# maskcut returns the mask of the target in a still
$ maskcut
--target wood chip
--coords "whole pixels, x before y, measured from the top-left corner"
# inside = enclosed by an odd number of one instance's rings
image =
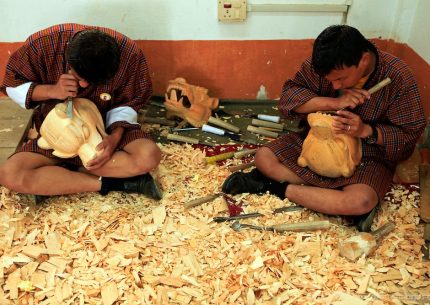
[[[119,297],[118,293],[118,289],[116,283],[112,281],[110,281],[102,286],[101,291],[101,293],[103,305],[110,305],[117,301],[118,297]]]
[[[400,224],[391,234],[381,240],[373,254],[351,262],[339,256],[338,242],[358,233],[355,227],[348,226],[345,217],[330,217],[331,226],[328,230],[297,233],[293,232],[277,233],[251,230],[233,231],[228,223],[213,223],[213,217],[229,215],[223,197],[185,211],[183,205],[190,200],[219,192],[221,185],[230,174],[227,166],[237,160],[229,160],[224,164],[206,165],[203,159],[214,151],[195,149],[190,145],[159,145],[163,152],[161,163],[153,174],[160,183],[164,193],[161,201],[155,201],[142,195],[130,193],[111,192],[105,196],[95,193],[50,197],[45,205],[35,206],[28,197],[0,187],[0,304],[114,304],[127,303],[158,304],[168,303],[177,304],[343,304],[361,304],[365,302],[374,305],[403,302],[407,296],[421,297],[430,295],[430,264],[422,260],[423,228],[419,218],[419,193],[416,187],[394,185],[380,206],[374,220],[374,229],[389,221]],[[289,213],[272,214],[273,208],[295,205],[271,195],[240,194],[233,197],[242,204],[245,213],[260,212],[263,216],[245,221],[251,224],[265,226],[282,223],[293,223],[325,219],[326,216],[306,209]],[[225,146],[221,150],[226,153],[231,147]]]

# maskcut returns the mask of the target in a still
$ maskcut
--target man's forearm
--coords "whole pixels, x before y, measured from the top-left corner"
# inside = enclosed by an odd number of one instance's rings
[[[124,134],[125,128],[120,126],[119,126],[115,128],[114,128],[111,133],[110,135],[112,136],[115,141],[115,147],[117,147],[122,138],[123,134]]]
[[[337,100],[336,98],[326,97],[315,97],[304,103],[293,110],[297,113],[310,113],[318,111],[322,111],[339,110]]]
[[[33,91],[31,98],[32,101],[42,101],[55,98],[55,97],[52,96],[51,90],[53,86],[54,85],[36,85]]]

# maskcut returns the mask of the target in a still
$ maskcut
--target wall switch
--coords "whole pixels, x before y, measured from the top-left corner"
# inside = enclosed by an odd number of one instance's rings
[[[246,19],[247,5],[247,0],[218,0],[218,20],[221,22],[230,22],[243,21]]]

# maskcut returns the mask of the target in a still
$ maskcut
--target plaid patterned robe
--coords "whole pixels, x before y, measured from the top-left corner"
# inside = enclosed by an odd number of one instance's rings
[[[318,175],[309,169],[298,166],[297,162],[303,142],[307,134],[290,133],[272,142],[267,145],[283,164],[295,173],[310,185],[326,188],[339,188],[352,184],[367,184],[375,190],[381,201],[390,187],[397,163],[408,158],[412,154],[417,141],[425,126],[426,121],[415,79],[408,67],[403,61],[389,54],[378,50],[375,70],[368,79],[362,89],[368,89],[387,77],[391,77],[392,83],[372,95],[370,100],[352,110],[356,114],[362,118],[363,122],[373,124],[379,128],[382,133],[384,146],[370,145],[362,141],[363,153],[362,161],[357,168],[352,177],[329,178]],[[335,97],[337,93],[332,87],[330,82],[316,74],[312,68],[310,58],[304,62],[294,78],[285,82],[278,108],[288,118],[301,119],[306,120],[306,114],[294,113],[294,109],[316,96]]]
[[[38,130],[46,116],[59,100],[52,100],[42,103],[29,100],[36,84],[55,84],[61,75],[69,71],[70,67],[66,60],[65,54],[66,46],[76,33],[86,29],[96,28],[114,37],[119,44],[121,53],[119,69],[114,78],[104,85],[91,85],[86,88],[80,88],[77,97],[88,98],[96,104],[106,123],[106,113],[114,108],[128,106],[132,108],[137,112],[148,100],[152,94],[152,86],[146,61],[143,53],[132,40],[122,34],[108,28],[96,27],[74,24],[60,24],[40,31],[32,35],[25,41],[24,45],[11,55],[6,70],[4,81],[0,89],[6,94],[6,87],[16,87],[25,83],[32,82],[26,97],[26,108],[34,108],[33,121]],[[109,126],[108,132],[118,126],[127,128],[118,147],[119,150],[135,139],[149,137],[140,128],[140,124],[131,124],[126,121],[116,121]],[[35,141],[31,141],[22,146],[21,151],[34,151],[53,158],[51,151],[46,151],[37,147]],[[112,97],[110,101],[105,101],[99,96],[103,93],[107,93]],[[79,164],[80,160],[78,157],[66,161]]]

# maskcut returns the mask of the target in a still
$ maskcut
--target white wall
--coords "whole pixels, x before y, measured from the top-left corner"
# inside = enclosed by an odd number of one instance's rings
[[[426,0],[419,0],[414,17],[411,21],[411,26],[409,36],[407,42],[409,46],[413,49],[430,64],[430,20],[429,16],[430,12],[430,1]]]
[[[0,0],[0,42],[22,42],[31,33],[54,24],[69,22],[98,25],[114,28],[134,39],[165,40],[240,40],[295,39],[315,38],[326,26],[341,23],[342,13],[314,13],[282,12],[272,13],[250,12],[245,22],[228,24],[217,22],[217,0],[37,0]],[[429,42],[430,24],[427,16],[430,11],[430,0],[352,0],[347,22],[361,30],[366,37],[375,38],[392,39],[410,44],[419,54],[429,62]],[[344,3],[348,0],[248,0],[248,4],[277,3]]]
[[[218,22],[217,15],[217,0],[37,0],[19,0],[15,1],[5,0],[0,0],[0,41],[5,42],[22,41],[31,33],[54,24],[70,22],[99,25],[114,28],[134,39],[169,40],[219,40],[266,39],[294,39],[313,38],[324,28],[329,25],[341,23],[342,13],[318,13],[278,12],[274,13],[250,12],[245,22],[228,24]],[[362,12],[353,12],[366,9],[380,11],[379,2],[384,2],[389,11],[398,0],[353,0],[351,15],[360,17]],[[249,4],[274,3],[345,3],[345,0],[248,0]],[[383,36],[389,33],[391,22],[391,14],[387,14],[382,18],[375,18],[376,34]],[[368,18],[358,20],[358,25],[368,25]]]

